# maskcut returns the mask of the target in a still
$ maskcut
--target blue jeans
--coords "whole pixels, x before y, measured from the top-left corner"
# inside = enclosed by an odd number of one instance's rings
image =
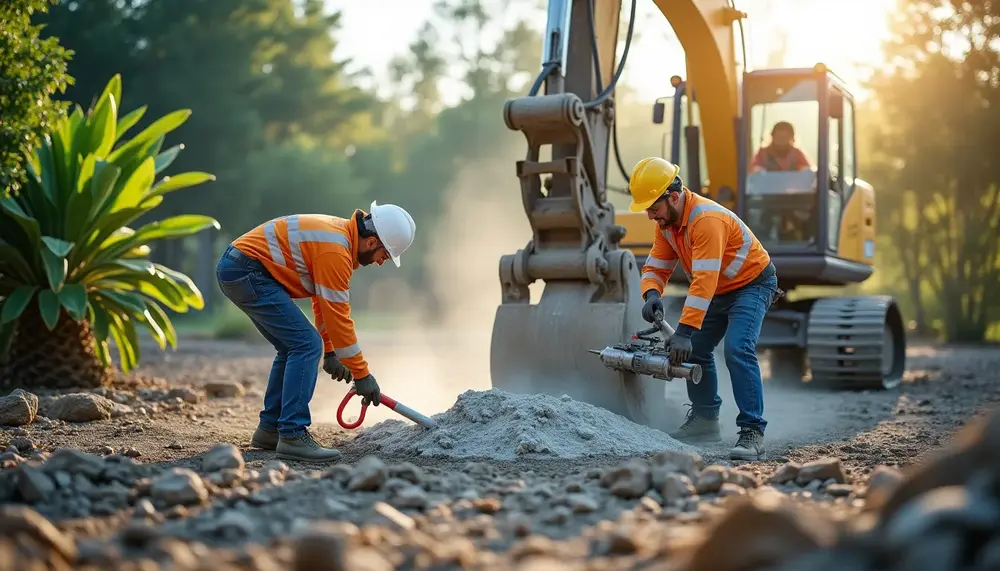
[[[735,403],[739,411],[736,421],[737,426],[753,428],[764,431],[767,424],[763,417],[763,382],[756,351],[756,345],[765,315],[777,288],[777,277],[772,274],[769,278],[726,294],[715,296],[711,302],[701,328],[692,335],[692,356],[688,361],[702,366],[703,374],[700,384],[687,383],[687,391],[694,413],[702,418],[717,419],[722,401],[718,394],[718,377],[713,351],[725,336],[724,354],[726,365],[730,374]]]
[[[305,432],[311,421],[309,405],[313,395],[318,375],[318,366],[324,351],[323,341],[319,333],[298,307],[283,286],[272,277],[263,265],[230,245],[217,265],[217,279],[222,293],[248,316],[261,334],[273,345],[277,352],[271,368],[264,397],[264,406],[259,416],[261,426],[272,431],[277,430],[281,438],[292,438]]]

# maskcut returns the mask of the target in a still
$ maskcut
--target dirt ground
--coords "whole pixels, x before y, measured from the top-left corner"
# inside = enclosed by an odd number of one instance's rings
[[[315,436],[343,451],[342,470],[274,462],[274,453],[248,448],[273,353],[266,344],[185,338],[176,353],[145,347],[142,368],[135,374],[198,390],[208,382],[235,381],[243,384],[248,392],[238,397],[171,399],[143,407],[139,390],[130,412],[105,421],[37,423],[0,429],[0,445],[50,454],[60,448],[73,448],[105,458],[124,454],[140,467],[130,482],[141,488],[141,481],[174,468],[190,468],[218,486],[208,497],[180,512],[158,500],[144,521],[152,530],[144,540],[128,539],[121,535],[136,532],[136,492],[119,509],[96,510],[97,500],[75,513],[58,508],[56,500],[14,501],[29,504],[78,541],[78,560],[103,568],[127,568],[128,549],[107,547],[117,538],[147,546],[162,534],[184,539],[183,555],[160,546],[156,556],[135,552],[175,568],[196,568],[207,546],[228,546],[243,552],[228,559],[236,568],[287,568],[293,560],[303,565],[302,542],[294,549],[282,542],[304,529],[303,520],[341,520],[361,527],[326,531],[336,537],[352,536],[363,549],[323,557],[353,557],[353,568],[505,568],[504,558],[521,561],[527,540],[535,538],[537,554],[560,560],[560,550],[584,549],[572,559],[585,567],[616,553],[629,560],[617,568],[644,568],[639,562],[645,552],[639,539],[622,548],[606,524],[643,510],[697,515],[712,511],[690,503],[695,488],[682,494],[680,503],[639,486],[637,494],[622,491],[606,476],[627,458],[594,458],[580,461],[484,462],[379,457],[384,464],[359,462],[373,451],[352,444],[356,432],[338,427],[335,412],[347,386],[320,377],[312,407]],[[727,459],[736,434],[729,380],[719,380],[723,399],[724,444],[700,449],[703,465],[723,465],[726,475],[735,469],[754,481],[743,484],[748,491],[766,483],[784,464],[839,457],[843,475],[822,476],[810,488],[777,486],[779,492],[860,508],[864,481],[880,465],[905,467],[946,443],[954,432],[975,416],[992,410],[1000,399],[1000,348],[911,345],[903,384],[893,391],[831,392],[765,384],[768,460],[735,465]],[[460,391],[488,389],[488,341],[480,333],[416,333],[366,336],[366,354],[384,392],[428,415],[449,409]],[[244,484],[253,495],[240,502],[239,484],[220,484],[206,474],[205,453],[219,443],[233,443],[244,459],[246,471],[263,479],[268,498],[249,501],[262,491]],[[430,532],[436,520],[449,520],[462,531],[423,548],[424,559],[392,533],[407,533],[415,526]],[[697,469],[680,486],[697,486],[702,501],[717,505],[724,499],[726,487],[703,490]],[[224,510],[253,515],[219,532]],[[366,426],[394,416],[390,411],[369,408]],[[355,483],[365,469],[377,472],[375,487]],[[601,554],[584,545],[603,529]],[[408,504],[399,490],[413,484],[419,497]],[[666,389],[685,402],[682,384]],[[440,546],[463,541],[460,554]],[[361,403],[356,399],[348,406],[353,417]],[[670,544],[665,533],[652,543]],[[365,537],[366,521],[377,537]],[[567,560],[552,568],[573,568]],[[408,515],[379,503],[390,502]]]
[[[826,455],[838,456],[851,468],[866,470],[880,464],[906,465],[940,443],[975,414],[989,408],[1000,400],[1000,347],[943,347],[920,345],[909,347],[904,383],[893,391],[834,392],[765,383],[768,461],[757,463],[761,469],[785,462]],[[257,389],[241,399],[212,400],[191,407],[194,422],[178,423],[171,417],[156,419],[142,435],[113,438],[113,432],[85,434],[87,430],[101,430],[99,425],[82,425],[78,440],[59,445],[84,445],[91,438],[92,446],[137,447],[146,462],[182,461],[205,444],[205,437],[247,448],[274,352],[264,344],[200,340],[188,343],[173,353],[146,352],[146,361],[138,373],[196,386],[215,380],[235,380]],[[413,334],[413,339],[402,335],[368,341],[366,350],[383,392],[430,416],[448,409],[462,390],[488,390],[488,371],[458,362],[450,367],[467,373],[446,379],[449,370],[424,353],[430,342],[426,334]],[[334,443],[349,460],[367,451],[353,451],[350,442],[356,432],[340,428],[334,414],[348,387],[320,376],[313,402],[314,431],[324,443]],[[721,446],[699,448],[706,462],[729,464],[728,449],[736,442],[735,407],[723,365],[719,391],[724,402],[721,414],[726,438]],[[471,362],[478,356],[471,348],[484,348],[467,335],[438,343]],[[364,427],[395,416],[392,412],[369,407]],[[683,384],[674,383],[667,387],[678,403],[686,402]],[[352,420],[361,406],[357,397],[347,407],[347,416]],[[163,447],[170,442],[184,443],[186,452]],[[267,454],[251,452],[249,458],[270,458]],[[683,409],[678,405],[678,426],[683,420]],[[769,368],[762,358],[765,375]],[[480,363],[489,361],[483,353]]]

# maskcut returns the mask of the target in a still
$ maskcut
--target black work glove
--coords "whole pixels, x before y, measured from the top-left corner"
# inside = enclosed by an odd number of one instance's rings
[[[363,405],[369,405],[380,406],[380,390],[375,378],[371,373],[365,377],[354,381],[354,387],[357,394],[363,397],[362,402]]]
[[[667,348],[669,352],[671,364],[678,366],[687,361],[691,356],[693,350],[691,337],[687,334],[678,331],[671,337]]]
[[[645,303],[642,309],[642,314],[643,319],[650,323],[654,323],[656,312],[664,313],[664,309],[660,294],[654,290],[649,290],[646,294],[645,299]]]
[[[323,369],[326,373],[330,374],[333,379],[339,381],[345,381],[349,382],[353,380],[350,370],[344,365],[340,361],[336,356],[334,352],[329,352],[324,355],[323,365]]]

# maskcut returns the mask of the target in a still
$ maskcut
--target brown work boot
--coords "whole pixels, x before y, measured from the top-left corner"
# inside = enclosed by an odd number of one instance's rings
[[[673,438],[680,441],[693,444],[698,443],[710,443],[721,442],[721,431],[718,419],[706,419],[695,414],[693,407],[688,411],[686,421],[676,430],[668,434]]]
[[[325,448],[319,445],[308,431],[296,437],[292,438],[280,438],[276,447],[277,459],[312,462],[333,462],[338,460],[343,456],[339,450]]]
[[[738,440],[734,448],[731,450],[730,457],[733,460],[755,461],[765,459],[766,453],[763,433],[755,428],[744,427],[740,429]]]
[[[275,450],[279,439],[278,432],[267,429],[260,425],[259,424],[251,439],[251,446],[254,447],[266,450]]]

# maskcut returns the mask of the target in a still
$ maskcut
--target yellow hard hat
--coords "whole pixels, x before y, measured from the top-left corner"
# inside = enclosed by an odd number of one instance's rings
[[[661,197],[680,172],[679,166],[659,157],[649,157],[641,160],[635,165],[630,176],[629,189],[633,199],[629,206],[629,210],[636,213],[641,212],[650,207],[657,199]]]

